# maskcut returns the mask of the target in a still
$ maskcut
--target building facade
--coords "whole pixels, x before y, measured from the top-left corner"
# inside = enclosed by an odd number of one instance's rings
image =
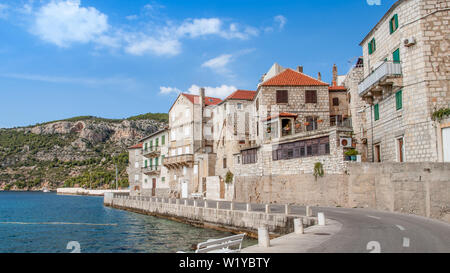
[[[447,1],[415,0],[398,0],[367,35],[360,44],[363,48],[364,76],[358,87],[359,96],[366,102],[367,106],[364,110],[366,124],[368,160],[376,162],[438,162],[450,157],[449,144],[450,132],[448,119],[437,121],[432,119],[434,113],[440,109],[448,109],[450,101],[449,78],[450,63],[448,57],[450,40],[448,24],[450,3]]]
[[[142,176],[143,178],[142,169],[142,162],[143,158],[142,153],[142,143],[137,144],[128,148],[129,154],[129,165],[127,168],[128,177],[130,188],[130,196],[136,196],[141,194],[142,186]]]

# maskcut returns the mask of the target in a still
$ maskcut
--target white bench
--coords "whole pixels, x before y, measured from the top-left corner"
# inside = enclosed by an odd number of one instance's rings
[[[241,251],[242,245],[243,240],[246,234],[244,232],[243,234],[235,235],[219,239],[211,239],[206,242],[198,243],[196,253],[238,253]],[[237,246],[239,247],[236,249],[231,249],[229,248]],[[178,251],[177,253],[186,253],[184,252]]]

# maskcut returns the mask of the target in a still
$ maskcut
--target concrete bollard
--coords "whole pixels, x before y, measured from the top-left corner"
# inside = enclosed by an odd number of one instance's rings
[[[204,200],[204,208],[208,208],[208,201],[206,200]]]
[[[291,208],[289,204],[285,204],[285,214],[288,215],[291,213]]]
[[[188,200],[184,200],[184,206],[188,206]]]
[[[197,200],[192,201],[194,202],[194,207],[197,207],[198,203]]]
[[[324,213],[320,212],[318,214],[318,225],[323,226],[325,226],[325,217]]]
[[[295,218],[294,221],[294,232],[297,234],[304,234],[303,219],[301,218]]]
[[[247,203],[246,207],[246,211],[249,212],[251,212],[251,204],[249,203]]]
[[[216,203],[216,209],[219,210],[220,208],[220,203],[218,200]]]
[[[231,202],[230,205],[230,210],[233,211],[235,207],[235,206],[234,202]]]
[[[270,206],[271,205],[267,204],[265,206],[265,213],[268,214],[270,213]]]
[[[263,247],[270,247],[270,243],[269,232],[267,226],[263,226],[258,228],[258,246]]]
[[[310,206],[306,206],[306,216],[311,217],[312,217],[312,208]]]

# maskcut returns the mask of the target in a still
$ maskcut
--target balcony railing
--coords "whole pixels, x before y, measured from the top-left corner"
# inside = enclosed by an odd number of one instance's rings
[[[358,89],[360,97],[361,96],[365,95],[372,87],[377,85],[383,82],[387,79],[393,77],[402,77],[402,72],[401,63],[399,62],[386,61],[377,68],[359,84]]]
[[[144,174],[149,175],[155,174],[159,174],[161,169],[160,166],[146,166],[148,167],[143,167],[142,170]]]
[[[163,162],[163,165],[170,168],[174,167],[185,166],[189,166],[193,164],[194,160],[194,155],[192,154],[184,154],[186,155],[182,155],[166,157]]]
[[[155,147],[150,147],[146,149],[143,150],[143,156],[148,157],[156,157],[160,155],[161,150],[160,146],[153,146]]]

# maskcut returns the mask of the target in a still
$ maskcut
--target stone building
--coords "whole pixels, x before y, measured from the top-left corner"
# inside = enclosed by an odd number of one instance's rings
[[[450,101],[449,78],[450,63],[449,58],[450,31],[448,26],[450,2],[445,0],[398,0],[359,44],[363,47],[364,77],[358,87],[358,94],[368,105],[362,110],[365,114],[368,160],[378,162],[429,162],[450,161],[450,123],[448,118],[437,121],[432,120],[433,113],[440,109],[448,109]]]
[[[206,136],[208,130],[206,126],[212,117],[210,106],[220,103],[220,99],[205,96],[204,89],[200,89],[200,95],[195,95],[182,93],[177,98],[169,111],[169,137],[168,156],[163,163],[168,170],[168,179],[170,190],[170,196],[187,198],[193,193],[202,193],[206,183],[206,177],[214,175],[215,161],[215,156],[213,153],[213,145],[212,136]]]
[[[170,191],[169,184],[167,180],[168,174],[168,170],[163,164],[165,159],[168,155],[168,130],[164,129],[156,132],[148,136],[141,140],[142,144],[142,185],[141,190],[142,194],[149,196],[168,196]]]
[[[129,154],[129,165],[127,168],[127,170],[130,188],[130,195],[135,196],[141,194],[142,185],[142,169],[141,171],[142,163],[142,146],[143,148],[142,143],[137,144],[128,148]]]
[[[250,125],[251,121],[253,108],[253,101],[256,91],[242,90],[237,90],[230,95],[223,101],[217,105],[212,107],[213,119],[211,119],[211,125],[207,128],[212,128],[214,143],[213,151],[216,157],[215,162],[215,176],[209,176],[207,179],[207,185],[206,190],[208,199],[223,199],[230,200],[233,198],[234,190],[233,185],[226,180],[226,176],[228,172],[235,173],[235,164],[240,164],[240,150],[250,145],[251,137],[252,133]]]
[[[330,115],[330,126],[344,126],[351,127],[351,119],[349,119],[349,106],[346,86],[338,85],[338,74],[337,67],[335,64],[333,67],[333,75],[332,84],[328,87],[329,93]]]

